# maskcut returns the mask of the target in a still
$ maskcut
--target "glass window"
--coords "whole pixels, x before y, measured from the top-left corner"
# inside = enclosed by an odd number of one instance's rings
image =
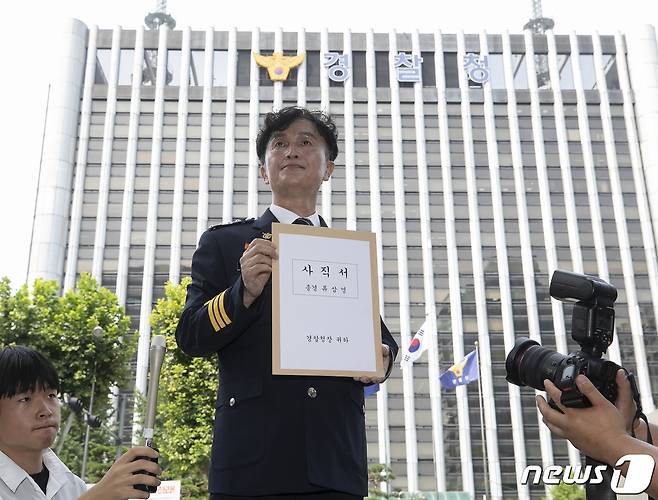
[[[587,90],[596,88],[596,75],[595,71],[593,55],[591,54],[580,54],[580,61],[582,81],[583,87]]]
[[[120,54],[120,59],[118,79],[118,85],[132,85],[132,74],[134,54],[134,49],[121,49]]]
[[[353,51],[352,54],[352,65],[351,63],[353,87],[366,87],[366,55],[365,51]]]
[[[545,54],[538,54],[534,56],[535,60],[535,66],[536,76],[538,88],[543,89],[550,89],[550,77],[548,63],[548,56]]]
[[[167,68],[166,85],[179,86],[181,82],[181,49],[167,49]]]
[[[505,81],[505,77],[503,59],[503,54],[489,54],[488,58],[489,70],[489,82],[492,89],[506,89]]]
[[[228,52],[224,50],[214,50],[213,57],[213,80],[212,87],[227,87],[227,74]]]
[[[244,50],[240,49],[238,52],[237,65],[238,63],[237,72],[237,86],[249,86],[250,82],[250,78],[251,64],[253,58],[250,50]]]
[[[228,51],[224,50],[213,50],[212,74],[212,87],[226,87],[226,75],[228,64]],[[204,73],[205,67],[204,65],[205,51],[201,50],[191,50],[190,57],[189,84],[194,87],[199,87],[203,86]],[[171,85],[180,85],[180,50],[169,50],[168,55],[168,71],[174,73]],[[247,85],[249,84],[247,75]]]
[[[107,85],[110,72],[111,56],[111,49],[98,49],[96,52],[96,62],[95,79],[95,83],[99,84],[103,84]]]
[[[191,50],[190,57],[189,80],[189,86],[203,86],[204,56],[204,50]]]
[[[435,87],[435,63],[434,52],[422,52],[421,55],[423,61],[421,66],[423,86],[426,87]]]
[[[157,70],[157,49],[145,49],[144,52],[143,70],[142,79],[142,84],[147,86],[156,84]]]
[[[512,62],[514,81],[514,89],[529,89],[528,85],[526,63],[524,54],[512,54]]]
[[[573,77],[572,67],[570,59],[570,54],[557,54],[557,63],[560,81],[560,88],[564,90],[571,89],[575,89]]]
[[[603,54],[603,67],[606,80],[607,87],[609,90],[616,89],[620,89],[616,59],[615,55],[611,54]]]
[[[445,84],[446,88],[458,88],[459,86],[458,66],[457,61],[457,54],[453,52],[445,52],[444,55]]]
[[[389,53],[386,51],[378,51],[375,53],[376,77],[377,87],[389,87],[390,83],[389,78]]]
[[[306,65],[306,69],[307,87],[320,87],[320,68],[321,70],[320,51],[306,51],[305,59]]]

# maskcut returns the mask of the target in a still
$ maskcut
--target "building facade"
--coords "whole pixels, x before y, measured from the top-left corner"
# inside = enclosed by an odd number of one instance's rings
[[[148,360],[149,315],[167,280],[176,282],[188,275],[197,240],[208,226],[259,215],[270,203],[269,189],[258,177],[255,137],[265,112],[292,104],[331,112],[340,130],[340,152],[331,182],[323,184],[319,211],[332,227],[376,232],[378,244],[381,312],[403,349],[427,317],[429,348],[417,362],[396,367],[376,397],[367,398],[368,461],[389,464],[396,476],[393,486],[406,490],[489,492],[493,498],[540,498],[545,486],[521,486],[519,480],[526,465],[578,463],[578,451],[552,436],[538,418],[533,390],[505,382],[505,356],[519,336],[528,336],[561,353],[577,349],[570,337],[570,307],[549,298],[548,284],[555,268],[598,275],[618,287],[616,335],[608,357],[636,373],[646,413],[654,409],[653,391],[658,387],[658,268],[656,246],[658,231],[658,54],[654,28],[646,26],[626,35],[524,34],[365,33],[226,31],[96,29],[73,20],[66,28],[59,74],[52,85],[28,279],[43,277],[58,279],[66,290],[73,287],[80,272],[88,272],[117,294],[140,333],[135,386],[144,393]],[[473,349],[477,340],[480,354],[482,410],[476,382],[450,391],[439,388],[438,375]],[[284,81],[273,81],[251,54],[305,55]]]

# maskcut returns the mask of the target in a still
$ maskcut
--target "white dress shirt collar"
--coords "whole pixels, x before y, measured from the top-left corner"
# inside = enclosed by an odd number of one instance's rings
[[[288,224],[292,224],[296,219],[302,217],[287,209],[276,205],[272,203],[269,208],[272,213],[280,223]],[[320,226],[320,219],[317,211],[309,216],[304,217],[305,218],[311,221],[314,226]]]
[[[0,496],[3,500],[18,499],[60,499],[64,500],[75,499],[86,490],[86,485],[65,466],[52,450],[46,449],[42,455],[42,460],[49,473],[49,477],[45,496],[31,476],[0,450]]]

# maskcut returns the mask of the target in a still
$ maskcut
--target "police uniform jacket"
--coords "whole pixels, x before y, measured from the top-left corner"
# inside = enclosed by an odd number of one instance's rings
[[[278,222],[269,209],[259,218],[211,228],[202,235],[192,262],[192,282],[187,289],[187,300],[176,331],[176,342],[184,352],[195,357],[218,353],[219,382],[209,479],[209,492],[236,495],[290,494],[332,490],[363,496],[367,495],[366,444],[363,385],[348,377],[272,376],[271,332],[272,316],[271,280],[250,308],[245,308],[242,300],[243,288],[238,261],[250,241],[271,234],[271,222]],[[391,361],[396,357],[398,346],[382,321],[382,341],[391,348]],[[317,321],[328,321],[336,311],[327,311],[327,317]]]

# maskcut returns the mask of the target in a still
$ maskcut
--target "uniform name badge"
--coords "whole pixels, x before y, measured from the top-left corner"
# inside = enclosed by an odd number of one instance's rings
[[[375,233],[275,223],[272,227],[272,238],[278,249],[279,260],[274,260],[272,278],[272,373],[278,375],[302,375],[360,377],[384,377],[384,368],[381,353],[381,328],[379,310],[376,245]]]

